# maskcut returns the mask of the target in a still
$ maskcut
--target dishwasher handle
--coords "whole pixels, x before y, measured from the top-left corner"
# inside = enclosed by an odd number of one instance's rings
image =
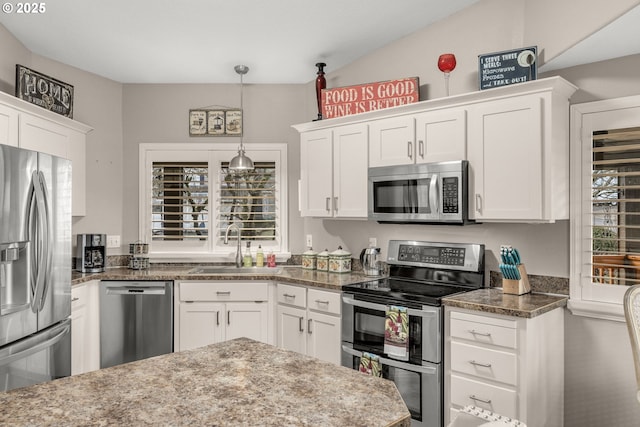
[[[165,285],[156,286],[152,285],[137,286],[127,285],[120,285],[118,286],[106,286],[106,294],[109,295],[164,295],[166,291]]]

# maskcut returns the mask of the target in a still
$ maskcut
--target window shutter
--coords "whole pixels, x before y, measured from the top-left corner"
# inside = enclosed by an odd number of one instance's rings
[[[276,222],[277,218],[276,201],[276,162],[258,162],[254,162],[255,170],[241,173],[235,173],[228,170],[228,162],[221,162],[218,232],[218,238],[223,240],[227,226],[236,221],[241,228],[243,240],[251,240],[261,242],[276,240]],[[237,239],[236,233],[232,233],[228,238]]]
[[[193,239],[200,240],[206,240],[208,236],[209,208],[209,194],[208,181],[209,170],[207,162],[153,162],[152,169],[152,240],[168,240],[172,241]]]
[[[593,283],[628,286],[640,283],[640,127],[593,132],[591,234],[591,240],[584,248],[591,248],[591,277]]]

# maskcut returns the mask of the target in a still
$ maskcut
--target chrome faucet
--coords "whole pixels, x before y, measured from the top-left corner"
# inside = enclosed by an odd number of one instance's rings
[[[228,238],[231,228],[235,228],[237,235],[237,246],[235,258],[235,263],[237,268],[240,268],[242,265],[241,239],[241,229],[235,222],[230,224],[227,228],[225,233],[224,244],[228,244]]]

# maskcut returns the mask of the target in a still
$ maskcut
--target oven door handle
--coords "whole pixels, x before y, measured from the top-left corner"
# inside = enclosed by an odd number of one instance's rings
[[[428,375],[435,375],[437,372],[436,368],[432,367],[410,364],[397,361],[381,357],[379,357],[380,364],[390,366],[401,369],[409,371],[417,372]],[[353,356],[362,357],[363,352],[356,350],[342,344],[342,351]]]
[[[381,304],[358,300],[344,294],[342,296],[342,301],[347,304],[354,306],[365,308],[373,310],[386,312],[388,306]],[[435,309],[426,308],[422,310],[418,310],[409,308],[407,310],[408,315],[413,316],[417,316],[425,318],[428,317],[437,316],[439,312]]]

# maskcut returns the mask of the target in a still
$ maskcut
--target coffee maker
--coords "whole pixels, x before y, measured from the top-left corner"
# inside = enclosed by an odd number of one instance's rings
[[[104,272],[106,264],[106,234],[79,234],[77,237],[77,251],[76,270],[83,273],[91,273]]]

